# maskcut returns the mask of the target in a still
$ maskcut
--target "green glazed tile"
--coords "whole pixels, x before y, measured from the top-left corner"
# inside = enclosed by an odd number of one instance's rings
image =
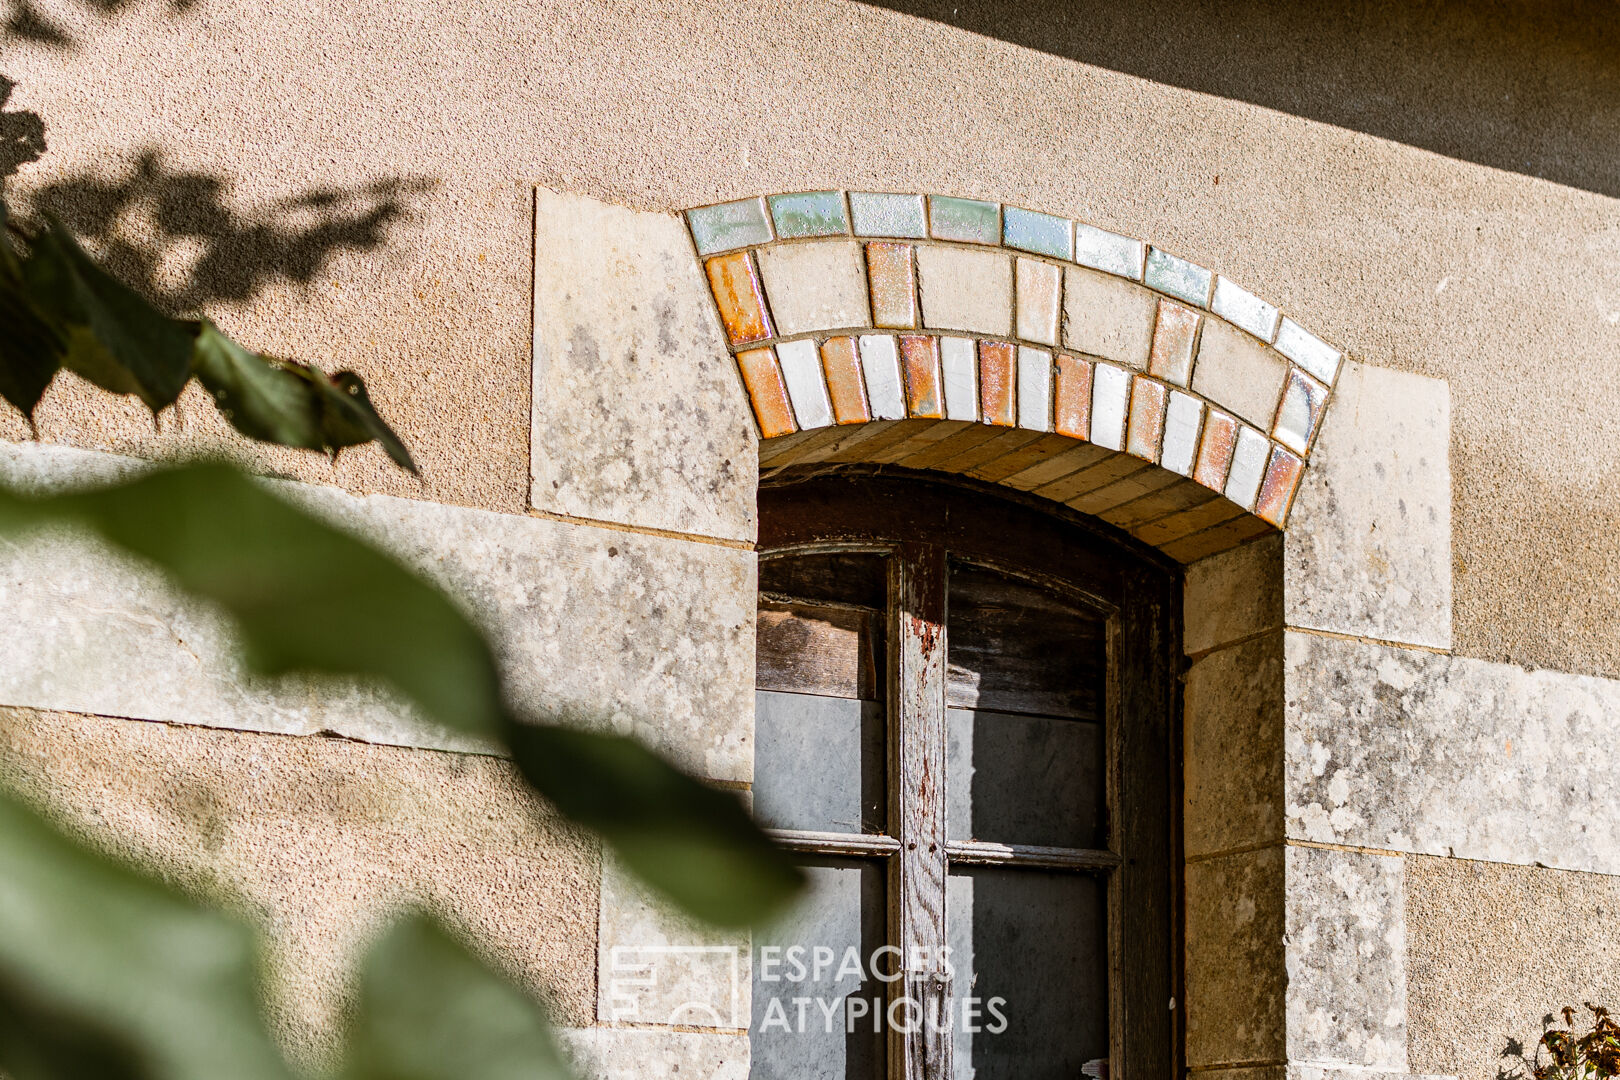
[[[768,200],[778,236],[782,238],[808,237],[847,234],[849,229],[841,192],[835,191],[812,192],[772,195]]]
[[[931,232],[938,239],[997,245],[1001,237],[999,204],[951,197],[929,196]]]
[[[1145,285],[1202,307],[1208,305],[1213,275],[1209,270],[1156,248],[1150,248],[1146,260]]]
[[[690,210],[687,214],[690,229],[699,254],[706,255],[721,251],[769,242],[772,238],[771,228],[765,213],[764,200],[755,198]]]

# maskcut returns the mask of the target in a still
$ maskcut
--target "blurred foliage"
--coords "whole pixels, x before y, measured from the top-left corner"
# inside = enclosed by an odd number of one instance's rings
[[[248,671],[269,677],[297,672],[370,680],[390,687],[425,717],[447,727],[505,745],[523,779],[567,817],[594,832],[642,879],[693,916],[733,928],[759,923],[781,909],[800,889],[803,875],[753,822],[739,796],[705,785],[630,739],[557,727],[518,712],[504,695],[493,651],[480,630],[440,591],[386,553],[277,497],[269,483],[212,463],[151,471],[110,487],[41,494],[0,489],[0,540],[45,528],[74,527],[159,569],[178,590],[222,609],[234,621]],[[87,847],[20,802],[0,797],[0,1071],[17,1080],[292,1080],[298,1073],[281,1057],[262,1017],[255,933],[244,923]],[[229,340],[205,319],[175,319],[97,264],[57,219],[31,231],[11,222],[0,204],[0,396],[30,418],[49,384],[64,368],[112,392],[135,395],[157,414],[195,377],[238,432],[263,442],[329,452],[375,440],[403,467],[415,471],[408,452],[373,407],[360,377],[262,356]],[[410,916],[387,930],[364,959],[345,1029],[337,1080],[546,1080],[568,1076],[540,1009],[425,916]]]

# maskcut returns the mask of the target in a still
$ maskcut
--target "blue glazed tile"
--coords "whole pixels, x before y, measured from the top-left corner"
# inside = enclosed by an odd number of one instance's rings
[[[809,237],[847,234],[849,230],[842,194],[836,191],[771,195],[768,201],[778,237],[783,238]]]
[[[995,245],[1001,240],[999,203],[987,202],[935,195],[929,197],[929,212],[932,235],[939,239]]]
[[[766,216],[764,199],[755,198],[691,210],[687,212],[688,223],[699,254],[703,255],[752,245],[768,243],[772,238],[771,228]]]
[[[1073,257],[1073,242],[1072,223],[1066,219],[1010,206],[1004,209],[1003,239],[1005,246],[1067,260]]]
[[[923,197],[919,195],[884,193],[850,192],[849,199],[855,234],[861,236],[925,239],[927,234]]]
[[[1145,285],[1177,297],[1200,307],[1208,305],[1213,275],[1209,270],[1156,248],[1149,248],[1146,263]]]

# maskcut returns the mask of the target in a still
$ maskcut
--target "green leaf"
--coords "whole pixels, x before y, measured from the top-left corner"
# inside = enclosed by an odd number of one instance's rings
[[[242,434],[254,439],[297,448],[320,450],[325,446],[320,430],[318,398],[306,376],[245,349],[226,337],[210,321],[202,320],[197,334],[192,364],[198,378],[225,419]]]
[[[95,265],[61,224],[52,217],[44,231],[32,240],[30,256],[22,263],[22,275],[35,308],[66,329],[65,366],[107,390],[138,395],[155,413],[177,398],[190,376],[194,334],[191,325],[164,315],[134,291]]]
[[[21,260],[11,240],[5,204],[0,201],[0,326],[5,329],[0,335],[0,396],[30,418],[59,368],[67,343],[59,330],[47,323],[29,300],[22,275]]]
[[[361,969],[357,1000],[349,1019],[341,1080],[565,1080],[573,1075],[558,1052],[542,1010],[522,992],[486,968],[434,922],[420,915],[397,922],[370,950]]]
[[[803,872],[756,826],[736,793],[717,789],[687,775],[631,739],[508,720],[505,737],[523,776],[570,818],[599,833],[633,872],[692,914],[718,925],[736,927],[762,924],[794,898],[803,886]]]
[[[0,491],[0,531],[48,520],[79,522],[118,546],[155,564],[181,589],[222,606],[236,621],[250,668],[269,675],[300,671],[385,679],[416,702],[430,718],[453,729],[495,736],[501,698],[494,660],[478,629],[438,590],[371,545],[330,526],[272,494],[264,485],[222,465],[200,465],[155,472],[116,486],[31,500]]]
[[[632,871],[693,914],[726,926],[761,922],[797,893],[803,876],[754,824],[735,793],[717,790],[681,772],[631,739],[530,724],[503,709],[494,657],[479,631],[441,593],[388,556],[275,497],[263,486],[224,466],[206,465],[156,472],[117,486],[32,500],[0,491],[0,533],[48,522],[76,522],[161,568],[178,587],[222,606],[236,620],[250,666],[264,674],[309,671],[383,679],[412,699],[429,717],[457,730],[505,738],[525,779],[571,819],[600,833]]]
[[[18,1080],[289,1080],[293,1077],[260,1020],[253,933],[238,920],[201,906],[65,837],[33,811],[0,795],[0,1012],[0,1068]]]
[[[418,471],[403,443],[375,410],[363,381],[353,372],[343,371],[329,379],[315,370],[313,380],[325,407],[321,429],[323,441],[335,452],[343,448],[376,440],[396,463],[414,474]]]

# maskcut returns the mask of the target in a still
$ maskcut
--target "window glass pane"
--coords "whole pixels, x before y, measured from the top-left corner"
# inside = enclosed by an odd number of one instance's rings
[[[947,933],[953,972],[953,1080],[1025,1080],[1078,1077],[1085,1062],[1108,1057],[1108,1024],[1105,884],[1091,875],[995,867],[953,867],[947,882]]]
[[[971,564],[952,562],[948,598],[948,701],[951,706],[1101,721],[1106,671],[1106,622],[1104,618],[1034,584]]]
[[[881,1030],[885,984],[872,976],[871,960],[885,933],[884,870],[881,863],[839,859],[808,861],[809,890],[799,907],[777,928],[754,936],[750,1080],[879,1080],[884,1073],[885,1037]]]
[[[754,805],[757,819],[767,828],[867,834],[883,833],[886,814],[883,765],[885,737],[883,708],[875,702],[760,690],[756,694]]]
[[[757,816],[766,827],[828,832],[882,833],[888,813],[884,789],[886,680],[882,658],[887,559],[881,554],[842,554],[780,557],[761,562],[762,595],[758,614],[754,796]],[[875,609],[859,601],[877,601]]]
[[[1102,724],[1072,719],[1026,716],[977,710],[951,709],[947,710],[947,838],[953,841],[979,840],[999,843],[1081,848],[1107,847],[1104,831],[1104,737]]]

